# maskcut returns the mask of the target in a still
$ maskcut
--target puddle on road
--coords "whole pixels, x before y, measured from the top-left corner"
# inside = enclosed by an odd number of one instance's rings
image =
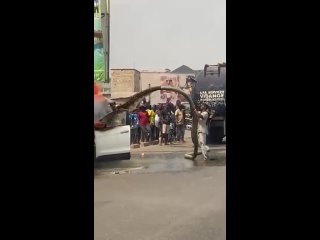
[[[164,154],[144,153],[146,154],[133,155],[130,160],[116,161],[101,162],[95,166],[95,176],[104,175],[131,174],[147,173],[168,172],[172,172],[187,171],[191,170],[196,167],[221,166],[225,166],[225,160],[217,159],[210,160],[206,162],[200,160],[201,156],[199,160],[195,161],[189,160],[184,158],[184,154]]]

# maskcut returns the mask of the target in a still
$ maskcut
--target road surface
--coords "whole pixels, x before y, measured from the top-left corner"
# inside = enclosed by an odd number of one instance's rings
[[[200,160],[194,165],[192,161],[183,158],[181,152],[173,152],[164,154],[147,152],[141,156],[141,149],[133,155],[131,160],[108,163],[96,170],[94,182],[94,240],[101,240],[210,240],[226,240],[226,174],[225,157],[210,161],[206,164]]]

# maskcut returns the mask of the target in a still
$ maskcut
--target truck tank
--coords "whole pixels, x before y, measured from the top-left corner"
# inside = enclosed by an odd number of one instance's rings
[[[207,143],[212,144],[217,144],[222,143],[223,138],[226,134],[225,124],[226,114],[226,63],[214,65],[205,65],[204,69],[195,77],[194,85],[192,93],[192,98],[194,102],[198,105],[202,103],[206,103],[209,107],[209,117],[208,126],[209,134],[207,137]]]

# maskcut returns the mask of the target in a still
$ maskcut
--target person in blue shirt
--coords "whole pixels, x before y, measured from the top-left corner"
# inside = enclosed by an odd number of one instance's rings
[[[131,112],[133,113],[129,114],[129,118],[131,130],[131,144],[139,143],[139,137],[138,139],[139,135],[138,133],[139,127],[139,123],[138,116],[136,112]]]

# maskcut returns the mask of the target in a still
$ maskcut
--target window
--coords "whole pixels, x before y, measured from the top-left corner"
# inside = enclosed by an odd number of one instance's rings
[[[122,111],[120,112],[114,112],[110,113],[105,117],[103,118],[103,122],[106,123],[107,128],[110,128],[120,126],[127,125],[127,113],[126,111]]]

